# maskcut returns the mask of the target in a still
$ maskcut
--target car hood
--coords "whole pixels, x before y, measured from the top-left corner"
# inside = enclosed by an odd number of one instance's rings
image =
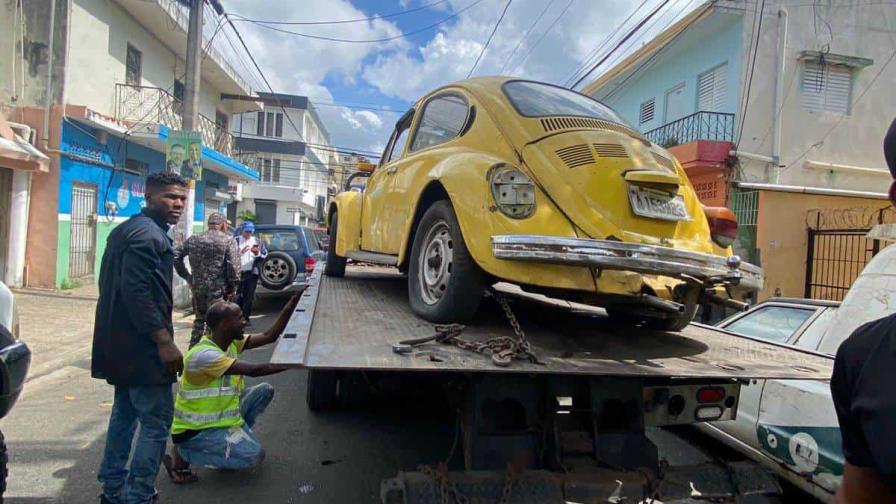
[[[668,152],[641,139],[620,132],[594,129],[562,132],[544,137],[523,147],[522,156],[525,165],[537,182],[575,226],[590,238],[599,239],[614,238],[629,242],[666,243],[680,242],[683,248],[708,252],[712,251],[708,226],[700,204],[683,171]],[[682,195],[690,217],[686,220],[672,221],[638,216],[633,212],[629,194],[629,187]]]

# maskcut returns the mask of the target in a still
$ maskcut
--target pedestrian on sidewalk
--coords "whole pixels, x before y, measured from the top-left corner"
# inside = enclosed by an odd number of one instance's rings
[[[208,308],[217,301],[228,300],[235,294],[239,279],[240,261],[236,245],[232,238],[224,232],[226,218],[222,213],[214,212],[208,218],[206,231],[190,236],[175,251],[175,270],[189,284],[192,294],[192,303],[194,311],[194,321],[189,347],[195,346],[204,334],[206,329],[205,316]],[[191,270],[187,269],[184,260],[189,256]]]
[[[273,398],[274,388],[268,383],[263,382],[244,390],[243,376],[259,377],[282,372],[284,367],[271,364],[255,364],[237,359],[243,351],[275,342],[283,332],[299,300],[301,292],[297,292],[286,304],[270,329],[260,334],[244,335],[246,322],[238,305],[228,302],[218,302],[209,309],[206,319],[212,331],[185,355],[185,370],[176,399],[172,437],[174,444],[170,456],[165,455],[164,462],[170,478],[177,484],[196,482],[198,478],[190,465],[229,470],[246,470],[256,466],[264,459],[264,451],[251,427]]]
[[[185,207],[188,182],[177,173],[150,173],[145,184],[145,208],[110,232],[101,265],[92,352],[91,374],[94,378],[103,379],[114,386],[114,400],[110,417],[103,460],[98,475],[102,487],[101,504],[146,504],[158,499],[154,485],[173,417],[172,385],[183,368],[183,358],[173,339],[173,300],[172,291],[174,252],[168,233],[169,226],[177,223]],[[139,424],[139,435],[133,441]]]
[[[241,265],[240,284],[237,302],[240,306],[245,320],[251,325],[250,319],[257,285],[260,274],[260,264],[268,254],[264,242],[254,236],[255,228],[254,223],[247,221],[242,224],[241,234],[235,238],[240,256]]]
[[[830,387],[840,427],[844,460],[844,470],[842,482],[835,499],[838,504],[877,504],[896,503],[896,396],[890,387],[896,380],[896,314],[860,326],[842,343],[837,352]],[[894,120],[884,140],[884,154],[893,178],[896,179],[896,120]],[[893,181],[889,192],[891,203],[896,207],[896,181]]]

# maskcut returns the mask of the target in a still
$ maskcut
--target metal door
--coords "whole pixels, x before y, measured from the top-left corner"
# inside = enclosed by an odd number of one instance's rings
[[[96,249],[97,186],[92,184],[74,183],[72,188],[71,207],[71,227],[69,269],[69,278],[82,278],[92,276],[94,272]]]
[[[682,83],[666,92],[665,98],[664,121],[668,123],[675,121],[691,113],[688,106],[688,101],[685,95],[686,87],[686,83]]]
[[[276,202],[269,201],[255,200],[256,205],[255,212],[257,220],[257,224],[276,224],[276,217],[277,211]]]
[[[808,298],[841,301],[865,266],[882,248],[880,242],[866,237],[869,229],[860,229],[822,230],[808,229],[808,236],[806,281],[804,296]]]

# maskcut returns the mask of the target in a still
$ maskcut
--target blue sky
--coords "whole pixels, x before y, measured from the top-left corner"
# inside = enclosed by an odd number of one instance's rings
[[[464,78],[477,57],[506,4],[506,0],[446,0],[438,4],[400,16],[348,24],[304,25],[276,25],[284,29],[319,36],[359,40],[387,38],[416,30],[464,10],[453,19],[430,30],[388,42],[356,44],[311,39],[268,30],[245,21],[237,25],[276,91],[307,95],[319,104],[318,109],[335,145],[377,151],[385,144],[398,113],[331,106],[325,103],[364,104],[401,111],[431,89]],[[570,0],[514,0],[474,75],[514,75],[561,84],[593,54],[593,50],[639,6],[643,5],[621,34],[658,4],[656,0]],[[227,0],[227,11],[254,19],[286,21],[333,21],[385,15],[432,4],[437,0],[307,0],[288,2],[249,0]],[[620,56],[634,49],[703,0],[674,0],[657,16],[644,37],[635,37],[618,52]],[[264,88],[257,77],[246,76],[259,90]]]

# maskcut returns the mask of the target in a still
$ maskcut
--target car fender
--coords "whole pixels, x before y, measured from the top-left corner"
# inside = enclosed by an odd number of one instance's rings
[[[534,268],[521,262],[495,259],[492,249],[491,236],[502,234],[547,234],[556,236],[575,237],[576,233],[573,226],[541,189],[536,186],[536,210],[530,217],[522,219],[511,218],[501,213],[495,205],[488,177],[491,168],[498,164],[520,165],[496,156],[466,150],[445,158],[428,172],[419,185],[420,189],[414,200],[414,212],[404,228],[398,263],[405,266],[409,259],[417,223],[432,203],[447,196],[457,216],[463,237],[470,254],[481,268],[495,277],[518,283],[591,291],[595,285],[588,268],[552,265],[547,264]],[[444,196],[435,197],[440,191]]]
[[[334,197],[327,215],[327,223],[328,227],[333,214],[337,212],[339,216],[335,243],[330,243],[330,246],[335,246],[335,251],[338,256],[346,257],[349,252],[360,250],[362,193],[355,191],[347,191],[338,194]]]

